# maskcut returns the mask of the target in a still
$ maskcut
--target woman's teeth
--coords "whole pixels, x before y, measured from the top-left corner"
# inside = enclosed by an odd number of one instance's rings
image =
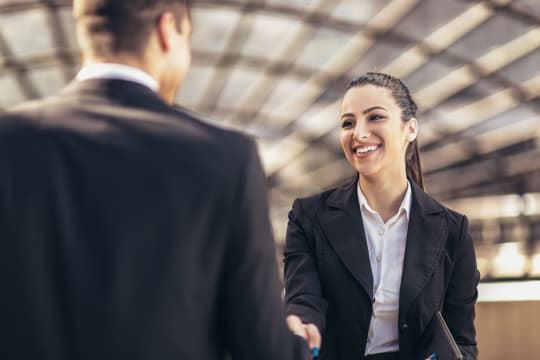
[[[359,154],[364,154],[373,151],[377,149],[377,146],[368,146],[366,147],[360,147],[356,149],[356,153]]]

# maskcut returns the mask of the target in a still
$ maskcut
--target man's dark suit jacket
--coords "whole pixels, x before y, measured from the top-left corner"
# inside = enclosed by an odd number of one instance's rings
[[[286,327],[274,246],[267,212],[266,185],[254,141],[234,132],[216,128],[168,105],[146,87],[131,82],[116,80],[89,80],[73,84],[58,96],[20,107],[0,115],[0,359],[27,359],[73,360],[78,359],[112,359],[207,360],[222,359],[227,352],[235,359],[300,359],[300,351],[307,351],[307,346],[293,337]]]
[[[322,332],[321,360],[338,360],[363,359],[372,311],[373,281],[357,193],[357,180],[349,184],[309,198],[296,200],[290,213],[285,249],[285,278],[287,314],[298,314],[304,321],[316,324]],[[452,333],[466,358],[475,360],[477,352],[473,319],[479,279],[472,240],[468,234],[468,224],[465,217],[446,208],[427,195],[417,186],[412,184],[412,203],[407,237],[399,304],[399,344],[401,360],[420,360],[415,357],[416,347],[420,335],[437,309],[441,309]]]

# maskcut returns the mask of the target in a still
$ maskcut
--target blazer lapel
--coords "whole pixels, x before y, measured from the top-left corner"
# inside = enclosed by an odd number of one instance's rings
[[[356,186],[357,180],[351,183],[335,190],[326,201],[327,207],[321,210],[317,215],[325,236],[334,250],[353,277],[361,286],[370,298],[373,298],[373,280],[369,258],[368,250],[359,205]]]
[[[444,242],[447,236],[448,228],[448,223],[447,218],[444,214],[444,208],[428,196],[417,186],[411,182],[413,194],[413,198],[407,236],[402,278],[400,290],[400,317],[405,315],[409,306],[423,288],[433,273],[444,247]]]

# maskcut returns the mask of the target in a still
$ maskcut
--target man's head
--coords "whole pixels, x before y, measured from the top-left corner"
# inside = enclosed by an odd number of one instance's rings
[[[173,100],[176,89],[187,71],[191,59],[190,54],[190,42],[191,28],[187,0],[74,0],[74,14],[77,26],[77,34],[85,63],[113,62],[125,64],[141,68],[149,73],[157,79],[160,85],[160,93],[169,100]]]

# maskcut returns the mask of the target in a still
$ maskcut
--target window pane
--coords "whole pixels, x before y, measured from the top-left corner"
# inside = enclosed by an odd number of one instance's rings
[[[232,10],[220,8],[200,8],[194,7],[192,11],[193,22],[192,49],[196,49],[214,52],[222,52],[225,48],[230,35],[238,21],[240,14]]]
[[[391,1],[389,0],[373,0],[369,1],[347,0],[342,0],[331,13],[332,17],[337,19],[360,24],[365,24],[370,20],[383,8]]]
[[[5,76],[0,76],[0,88],[2,91],[2,96],[0,96],[0,107],[7,107],[16,104],[26,99],[22,92],[18,84],[14,79],[14,78],[8,75],[3,75]]]
[[[420,40],[424,38],[443,25],[464,12],[470,5],[465,1],[430,0],[421,2],[421,4],[410,13],[396,26],[395,31]]]
[[[530,26],[513,19],[502,13],[499,13],[494,16],[457,42],[451,46],[448,51],[464,58],[472,61],[494,48],[498,47],[520,36],[527,32]]]
[[[224,89],[220,97],[218,102],[221,107],[231,108],[235,106],[241,98],[245,91],[249,91],[250,87],[254,85],[260,74],[260,72],[252,69],[237,69],[232,72],[228,79]]]
[[[13,52],[15,56],[24,56],[47,53],[52,51],[52,49],[56,47],[52,38],[46,12],[44,9],[32,9],[16,13],[0,14],[0,30],[5,38],[10,48]]]
[[[334,30],[321,28],[315,31],[312,40],[308,42],[305,48],[297,60],[298,64],[315,69],[319,69],[323,68],[327,61],[347,43],[354,36],[352,34]]]
[[[65,84],[63,75],[59,66],[53,67],[37,69],[29,73],[29,77],[34,83],[39,92],[43,97],[52,95],[58,92]]]
[[[300,29],[301,24],[297,19],[280,16],[275,16],[264,14],[257,14],[254,19],[251,33],[243,48],[242,53],[245,55],[264,58],[269,58],[274,54],[278,53],[281,46]]]

